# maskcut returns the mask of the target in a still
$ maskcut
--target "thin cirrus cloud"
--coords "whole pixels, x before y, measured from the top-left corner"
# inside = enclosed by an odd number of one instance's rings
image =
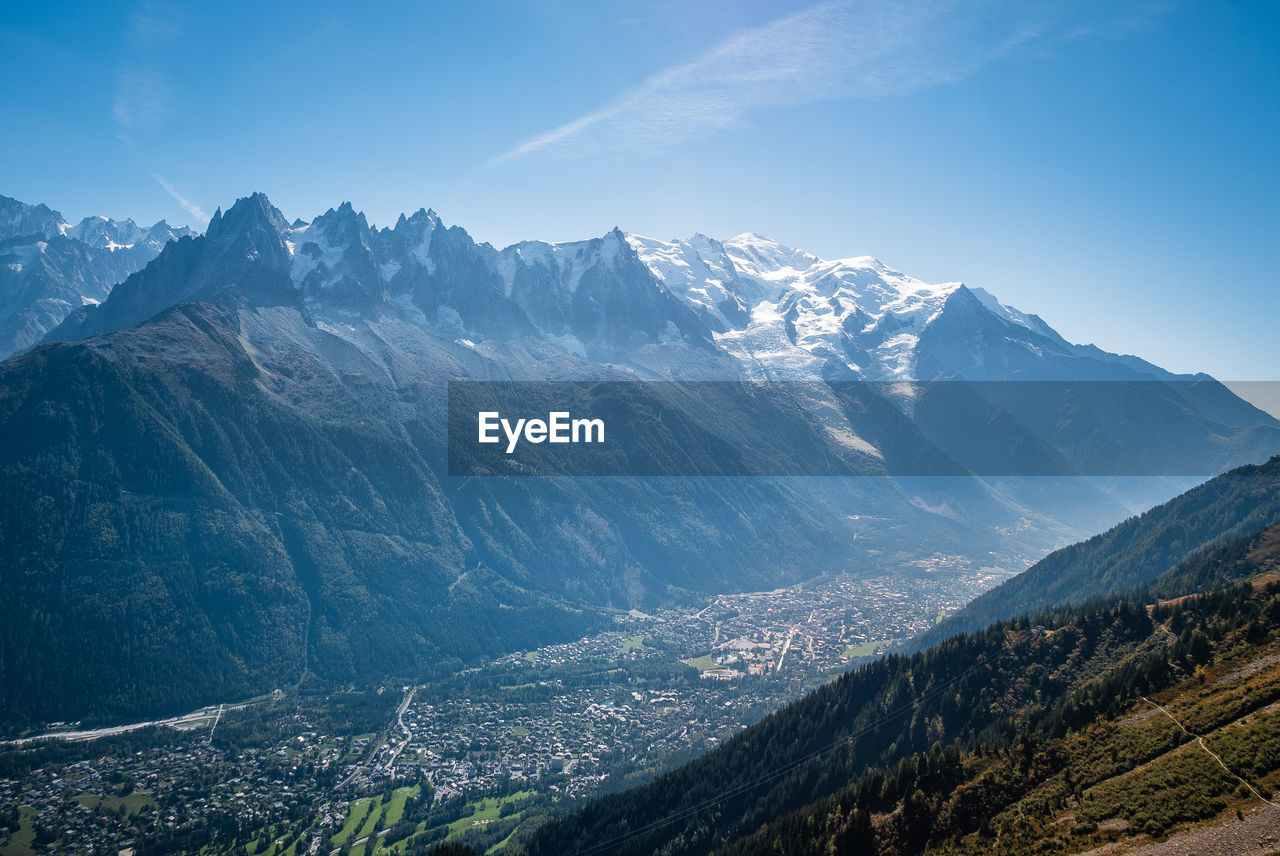
[[[190,201],[181,194],[163,177],[152,171],[151,176],[180,206],[202,225],[207,225],[210,219],[206,212],[198,205]]]
[[[1160,13],[1160,6],[1130,7],[1121,16],[1103,3],[1065,2],[1030,4],[992,0],[940,2],[820,2],[820,4],[728,38],[692,61],[659,72],[590,113],[528,139],[496,158],[499,162],[537,153],[576,155],[657,151],[745,125],[754,111],[824,100],[881,99],[960,80],[986,65],[1027,45],[1046,47],[1081,33],[1074,21],[1115,17],[1127,26]]]
[[[117,128],[117,137],[132,145],[134,133],[144,133],[158,129],[165,119],[172,101],[170,80],[168,75],[155,67],[178,42],[181,30],[176,12],[171,6],[158,0],[149,0],[129,16],[124,42],[129,46],[129,62],[116,76],[116,84],[112,105],[112,115]]]
[[[168,78],[163,73],[136,69],[122,72],[117,77],[117,85],[112,104],[112,113],[119,130],[125,132],[155,130],[164,119],[170,99]]]
[[[181,33],[175,10],[167,4],[152,2],[145,4],[143,9],[136,11],[129,16],[129,28],[126,36],[129,43],[139,48],[167,47],[176,43]]]

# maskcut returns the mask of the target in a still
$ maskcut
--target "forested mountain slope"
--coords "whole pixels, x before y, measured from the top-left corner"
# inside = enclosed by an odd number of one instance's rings
[[[1118,594],[1156,578],[1177,562],[1218,541],[1248,534],[1280,521],[1280,456],[1260,465],[1237,468],[1090,539],[1055,551],[1026,571],[980,596],[912,643],[923,648],[955,633],[980,628],[993,622],[1045,606],[1080,601],[1093,597]]]
[[[1030,713],[1023,731],[990,736],[970,746],[940,745],[871,771],[833,795],[780,818],[716,852],[727,854],[854,852],[886,854],[1020,854],[1044,852],[1078,853],[1112,842],[1140,844],[1195,830],[1193,852],[1244,853],[1236,827],[1248,812],[1262,815],[1255,822],[1274,835],[1280,820],[1280,807],[1268,801],[1280,781],[1280,622],[1280,586],[1273,582],[1189,597],[1151,609],[1152,647],[1112,663],[1085,687]],[[1052,621],[1039,632],[1050,636],[1073,631]]]

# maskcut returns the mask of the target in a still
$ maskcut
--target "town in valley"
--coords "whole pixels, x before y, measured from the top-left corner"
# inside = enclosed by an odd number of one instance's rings
[[[51,732],[17,736],[0,747],[0,856],[67,851],[112,854],[159,852],[243,853],[247,856],[397,852],[454,839],[493,853],[525,830],[591,796],[636,784],[701,754],[832,676],[891,650],[1027,564],[1019,557],[995,557],[984,567],[960,557],[938,556],[918,561],[893,575],[828,577],[775,591],[720,595],[695,608],[616,612],[601,631],[575,641],[515,652],[427,684],[348,688],[316,697],[291,688],[157,722],[93,729],[76,724],[53,723]]]

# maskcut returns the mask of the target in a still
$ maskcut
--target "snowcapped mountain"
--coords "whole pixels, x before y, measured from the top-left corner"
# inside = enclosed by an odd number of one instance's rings
[[[169,241],[196,233],[185,227],[171,227],[163,220],[145,229],[130,219],[119,221],[99,216],[87,217],[72,227],[60,213],[43,205],[28,205],[0,195],[0,359],[33,346],[76,307],[104,300],[114,285],[147,265]]]
[[[43,204],[29,205],[0,194],[0,241],[18,236],[29,236],[38,235],[44,237],[65,234],[67,224],[62,215]]]
[[[686,241],[664,242],[633,235],[631,245],[659,279],[677,288],[717,323],[716,343],[739,360],[747,377],[765,379],[820,378],[897,379],[915,377],[915,347],[922,329],[936,317],[959,282],[933,286],[889,268],[871,256],[828,261],[749,232],[721,243],[699,235]]]
[[[112,252],[133,250],[143,246],[154,255],[168,242],[184,235],[195,235],[193,231],[185,227],[170,227],[164,219],[148,228],[139,227],[131,218],[119,221],[102,216],[85,217],[77,226],[67,228],[65,234],[94,248],[105,249]]]
[[[255,194],[214,215],[202,240],[178,242],[106,296],[100,272],[93,287],[70,277],[82,307],[61,296],[54,304],[66,317],[45,339],[65,341],[134,327],[178,303],[233,294],[250,304],[296,307],[306,322],[364,348],[404,327],[506,362],[513,377],[555,379],[598,377],[610,372],[641,379],[875,381],[958,379],[970,381],[1184,381],[1177,395],[1195,416],[1232,429],[1275,422],[1205,376],[1176,376],[1145,361],[1067,342],[1041,318],[1005,305],[988,292],[956,282],[929,284],[866,256],[826,260],[750,232],[722,242],[700,234],[683,241],[663,241],[614,230],[598,238],[562,243],[526,241],[498,250],[425,209],[377,229],[348,202],[307,221],[289,221],[263,194]],[[53,212],[9,206],[4,222],[52,225],[66,233],[36,244],[59,249],[95,272],[108,260],[154,251],[179,230],[90,218],[71,229]],[[23,269],[23,257],[13,250],[11,269]],[[25,249],[47,261],[55,252]],[[947,449],[946,436],[928,438]]]
[[[663,241],[613,230],[600,238],[564,243],[525,241],[500,250],[476,242],[459,226],[447,226],[435,212],[422,209],[389,227],[375,228],[349,203],[292,224],[259,193],[216,215],[209,227],[210,245],[188,251],[201,259],[180,281],[158,289],[154,281],[175,279],[159,270],[120,292],[109,308],[77,310],[50,339],[66,339],[133,326],[168,305],[233,284],[245,289],[271,269],[283,276],[269,288],[302,301],[316,321],[340,330],[389,318],[480,348],[530,340],[594,362],[628,366],[642,376],[682,379],[835,379],[888,380],[964,377],[970,380],[1172,378],[1170,374],[1141,360],[1069,343],[1037,316],[1006,306],[986,291],[956,282],[928,284],[866,256],[827,260],[749,232],[723,242],[699,234],[682,241]],[[119,253],[157,250],[162,241],[185,231],[89,218],[75,227],[59,226],[78,245]],[[14,222],[62,222],[35,210],[7,217]],[[245,281],[237,273],[248,265],[258,272]],[[81,302],[101,300],[100,289]]]
[[[401,217],[394,227],[375,230],[347,202],[306,224],[293,225],[283,237],[292,255],[289,273],[318,317],[332,316],[335,311],[391,314],[441,333],[483,340],[536,336],[574,356],[608,361],[651,343],[683,339],[709,341],[697,318],[663,289],[654,287],[651,273],[639,261],[618,229],[591,240],[553,244],[529,240],[498,251],[486,244],[475,244],[463,229],[446,227],[435,213],[421,210],[409,218]]]
[[[1069,343],[1040,318],[1005,305],[987,291],[957,282],[930,284],[888,267],[870,255],[828,261],[751,232],[720,242],[699,234],[682,241],[662,241],[634,234],[627,240],[662,285],[688,302],[711,328],[716,344],[740,363],[744,377],[766,379],[930,380],[940,377],[964,377],[971,380],[1038,379],[1110,379],[1117,376],[1168,379],[1173,375],[1143,361]]]

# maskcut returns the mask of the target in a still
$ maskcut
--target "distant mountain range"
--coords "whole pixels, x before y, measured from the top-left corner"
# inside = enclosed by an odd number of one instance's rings
[[[0,195],[0,360],[35,345],[76,307],[103,301],[114,286],[153,260],[167,242],[196,233],[185,227],[171,227],[163,220],[146,229],[129,220],[119,221],[99,216],[87,217],[72,227],[60,213],[42,205],[28,205]]]
[[[679,343],[729,357],[731,362],[662,359],[660,375],[793,379],[916,379],[961,376],[969,380],[1050,379],[1088,380],[1167,379],[1178,377],[1143,360],[1068,343],[1039,317],[1004,305],[986,291],[957,282],[931,285],[891,269],[870,256],[827,261],[752,233],[721,242],[698,234],[688,240],[666,242],[614,230],[600,239],[556,244],[528,240],[500,251],[474,241],[459,227],[446,227],[435,212],[423,209],[388,228],[374,229],[348,202],[314,219],[290,223],[259,193],[209,223],[209,237],[223,242],[250,229],[251,241],[269,267],[285,273],[309,309],[320,318],[399,318],[436,333],[471,337],[477,342],[535,336],[572,355],[596,361],[622,361],[641,371],[646,365],[645,346]],[[85,283],[63,277],[68,287],[80,287],[78,312],[53,339],[68,339],[138,324],[159,309],[217,283],[191,277],[174,293],[150,293],[144,282],[132,286],[103,314],[87,307],[100,303],[115,284],[146,265],[168,241],[195,233],[160,222],[145,230],[128,221],[88,217],[72,228],[56,211],[0,197],[0,239],[18,256],[22,247],[45,256],[60,237],[106,253],[101,273]],[[229,269],[218,269],[219,260],[206,260],[214,280],[256,259],[225,257]],[[1247,406],[1236,413],[1237,419],[1266,420]],[[31,262],[10,262],[16,273],[30,270]]]
[[[0,676],[5,724],[159,713],[259,691],[287,682],[417,675],[541,642],[574,637],[609,619],[609,610],[696,599],[706,592],[769,588],[831,572],[898,571],[908,559],[944,554],[1015,567],[1191,485],[1163,473],[1213,473],[1280,452],[1280,425],[1207,376],[1176,376],[1140,360],[1067,343],[1042,321],[961,284],[929,286],[864,257],[828,263],[756,236],[665,242],[614,232],[569,244],[525,242],[499,251],[425,210],[376,230],[348,203],[308,221],[289,221],[260,193],[217,213],[202,236],[173,233],[154,258],[102,296],[50,297],[79,279],[32,279],[48,289],[13,315],[52,299],[68,309],[39,346],[0,364],[0,485],[9,501],[0,522]],[[446,463],[445,384],[455,379],[874,381],[951,380],[922,396],[794,394],[785,383],[766,386],[750,409],[760,420],[705,419],[671,398],[672,418],[697,419],[709,438],[784,441],[799,454],[858,454],[874,464],[918,456],[951,478],[680,478],[518,479],[449,477]],[[130,223],[69,226],[44,206],[11,206],[9,230],[50,236],[15,276],[62,247],[89,260],[151,245]],[[1049,401],[1008,400],[983,381],[1077,382]],[[1016,472],[1023,464],[1059,478],[969,477],[970,472]],[[1111,468],[1149,479],[1085,479],[1071,474]],[[635,438],[656,456],[662,438]]]

